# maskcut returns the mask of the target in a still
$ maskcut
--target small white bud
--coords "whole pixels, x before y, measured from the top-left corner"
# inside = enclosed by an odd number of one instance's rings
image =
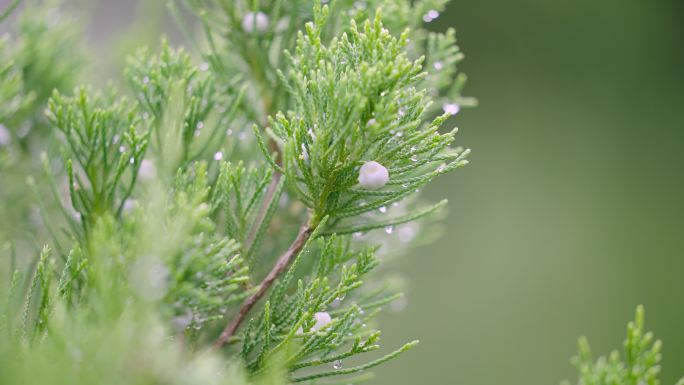
[[[460,106],[458,104],[452,103],[447,103],[443,105],[443,108],[444,112],[449,114],[453,116],[454,115],[458,114],[460,110]]]
[[[362,165],[359,172],[359,184],[362,188],[371,189],[378,189],[386,185],[389,180],[389,172],[384,166],[377,162],[373,161],[369,161]]]
[[[255,12],[248,12],[244,17],[242,21],[242,26],[244,31],[250,33],[256,33],[260,34],[265,32],[268,28],[269,24],[269,20],[267,15],[261,12],[253,13]]]
[[[317,331],[322,329],[332,322],[331,316],[326,312],[318,312],[314,314],[315,321],[316,321],[313,327],[312,326],[312,331]]]

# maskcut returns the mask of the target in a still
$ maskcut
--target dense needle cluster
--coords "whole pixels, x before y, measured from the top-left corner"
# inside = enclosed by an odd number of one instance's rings
[[[411,223],[439,209],[444,203],[422,205],[417,191],[434,178],[466,164],[467,151],[452,147],[455,131],[442,127],[452,113],[441,104],[473,105],[473,100],[459,96],[463,78],[454,76],[461,57],[453,42],[453,32],[431,33],[423,29],[423,14],[436,19],[445,1],[332,1],[327,4],[302,0],[249,2],[188,0],[169,4],[170,13],[186,33],[190,49],[176,48],[163,39],[159,49],[141,48],[126,59],[123,90],[78,85],[77,69],[87,62],[78,53],[77,24],[67,26],[59,8],[24,8],[19,39],[12,35],[2,39],[1,136],[3,168],[23,165],[33,195],[17,207],[2,207],[4,213],[26,209],[34,219],[18,225],[35,232],[32,238],[4,230],[7,284],[3,286],[0,355],[3,374],[17,383],[52,383],[55,377],[71,383],[103,382],[210,384],[316,382],[339,376],[348,384],[367,379],[369,369],[394,358],[417,344],[380,348],[376,314],[403,297],[396,287],[384,282],[380,260],[402,250],[379,248],[383,238],[392,237],[394,226],[406,226],[403,243],[419,236],[419,227]],[[33,260],[31,247],[46,244]],[[190,25],[199,25],[202,34],[191,33]],[[25,162],[37,156],[40,163]]]
[[[185,50],[162,39],[158,48],[141,48],[129,54],[118,88],[89,86],[81,69],[90,67],[79,41],[79,27],[55,1],[31,0],[20,12],[14,30],[0,40],[0,271],[7,279],[0,280],[0,381],[15,384],[216,384],[357,383],[369,379],[369,370],[413,348],[417,340],[398,346],[381,346],[376,315],[406,302],[399,288],[387,279],[387,261],[405,251],[419,235],[426,218],[446,203],[426,204],[418,192],[433,179],[465,166],[469,151],[453,145],[456,133],[448,119],[476,102],[460,94],[466,78],[456,70],[461,58],[452,29],[440,34],[424,27],[439,16],[448,0],[229,0],[176,0],[167,9],[185,35]],[[657,350],[642,350],[650,337],[641,335],[640,320],[630,331],[628,372],[613,359],[592,364],[584,347],[578,362],[584,384],[655,384]],[[0,19],[8,18],[16,0]],[[603,380],[621,375],[618,382]]]

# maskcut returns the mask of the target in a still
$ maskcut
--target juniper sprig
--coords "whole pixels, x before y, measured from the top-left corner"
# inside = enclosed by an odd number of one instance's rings
[[[623,357],[618,350],[613,351],[607,356],[601,356],[595,359],[592,355],[588,340],[584,337],[579,340],[579,354],[571,360],[579,372],[579,378],[577,382],[580,385],[606,385],[610,384],[631,385],[645,384],[650,385],[660,385],[658,377],[660,372],[661,350],[662,344],[660,340],[655,340],[653,333],[645,331],[644,316],[644,306],[639,306],[636,311],[635,320],[628,324],[626,338],[623,343]]]
[[[441,209],[447,202],[425,203],[419,191],[436,179],[466,165],[469,150],[454,146],[456,132],[449,119],[476,101],[461,94],[467,77],[457,70],[462,58],[453,30],[434,32],[424,26],[439,16],[449,0],[175,0],[167,8],[184,34],[187,48],[177,47],[160,37],[160,47],[142,47],[129,56],[117,84],[127,84],[120,91],[83,86],[85,73],[99,70],[88,61],[78,25],[59,0],[14,0],[0,12],[0,22],[12,21],[8,35],[0,38],[0,252],[0,347],[0,382],[14,384],[218,384],[359,383],[370,378],[369,370],[405,354],[419,343],[410,336],[402,346],[382,346],[377,315],[404,295],[386,278],[388,254],[400,254],[420,238],[418,223]],[[629,324],[623,353],[594,359],[584,338],[576,359],[580,385],[659,385],[660,342],[644,331],[643,309],[638,307],[635,322]]]
[[[420,205],[418,190],[439,176],[466,165],[467,150],[451,147],[457,130],[444,127],[458,109],[474,103],[460,94],[464,79],[455,69],[461,58],[452,32],[427,32],[422,25],[438,16],[446,1],[436,0],[332,1],[328,2],[187,0],[170,4],[169,9],[185,32],[190,49],[176,48],[163,39],[158,49],[142,48],[130,56],[123,72],[128,88],[97,91],[87,86],[73,87],[74,70],[87,64],[83,56],[67,54],[79,46],[78,36],[65,27],[50,34],[31,21],[42,2],[35,0],[22,17],[25,37],[1,40],[0,121],[12,140],[0,142],[2,152],[41,154],[42,164],[27,170],[40,210],[40,230],[33,242],[9,242],[9,280],[0,319],[0,370],[16,383],[106,383],[113,382],[188,384],[319,383],[336,376],[351,384],[367,379],[367,370],[390,360],[416,346],[417,340],[392,349],[380,345],[377,314],[402,295],[384,281],[376,235],[392,237],[394,227],[422,219],[445,204]],[[27,244],[48,244],[33,262]],[[19,143],[24,126],[35,135]],[[194,17],[201,33],[194,33],[188,16]]]

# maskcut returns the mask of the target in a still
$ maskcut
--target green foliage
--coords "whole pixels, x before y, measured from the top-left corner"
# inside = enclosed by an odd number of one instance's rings
[[[0,105],[0,173],[3,177],[0,193],[0,218],[9,218],[0,222],[0,241],[11,240],[22,248],[29,238],[31,243],[44,236],[45,227],[28,218],[35,217],[33,194],[27,194],[25,180],[28,175],[34,175],[41,166],[39,154],[52,148],[55,138],[46,121],[44,112],[47,101],[54,90],[71,91],[82,74],[85,56],[80,39],[79,23],[59,10],[60,0],[24,1],[22,15],[15,12],[16,22],[6,29],[7,35],[0,37]],[[40,195],[48,193],[47,184],[35,186]],[[64,168],[55,163],[54,168]]]
[[[50,101],[47,113],[50,124],[64,134],[66,143],[66,159],[70,198],[73,209],[77,211],[86,232],[99,217],[106,213],[121,215],[125,201],[133,190],[147,145],[146,135],[137,134],[138,118],[133,108],[125,99],[115,100],[113,90],[109,95],[96,94],[91,97],[87,88],[79,88],[73,97],[65,97],[56,92]]]
[[[174,194],[165,215],[163,227],[166,233],[161,235],[162,239],[174,240],[175,244],[154,245],[155,254],[168,255],[164,265],[169,269],[170,278],[166,299],[169,305],[173,305],[176,320],[198,329],[206,322],[221,318],[227,312],[227,307],[243,299],[250,292],[245,290],[244,284],[249,280],[248,269],[239,253],[239,244],[231,238],[217,236],[216,225],[207,217],[211,211],[210,194],[206,164],[198,163],[194,168],[177,176],[175,183]],[[153,218],[153,222],[143,221],[141,231],[155,224]]]
[[[29,120],[40,119],[45,105],[54,90],[66,90],[72,87],[75,83],[84,59],[84,53],[76,36],[80,33],[78,23],[59,12],[60,1],[45,1],[43,2],[29,2],[19,18],[16,38],[12,39],[9,47],[0,46],[3,63],[11,63],[3,72],[7,71],[13,73],[16,92],[11,99],[5,99],[7,94],[3,94],[1,111],[8,108],[5,101],[12,101],[8,104],[13,110],[0,114],[0,122],[11,129],[18,130]],[[3,88],[7,85],[3,78]]]
[[[15,68],[14,59],[8,51],[8,38],[6,37],[0,39],[0,55],[3,64],[0,68],[0,100],[4,101],[0,107],[0,122],[5,123],[9,122],[11,118],[15,116],[20,112],[29,108],[34,99],[34,95],[31,93],[27,95],[22,95],[23,83],[23,78],[22,73]]]
[[[143,112],[143,118],[149,119],[154,154],[161,164],[168,163],[171,173],[179,166],[183,166],[221,148],[225,137],[224,128],[234,117],[241,93],[233,94],[225,93],[215,85],[215,79],[212,73],[193,64],[190,56],[181,49],[174,50],[164,41],[160,55],[151,55],[146,48],[139,50],[136,55],[129,58],[126,74]]]
[[[379,12],[374,22],[367,21],[360,32],[352,20],[350,33],[332,41],[328,48],[321,43],[321,30],[327,18],[327,8],[318,13],[316,22],[306,25],[306,34],[301,34],[291,62],[291,71],[282,77],[290,80],[288,86],[295,99],[295,108],[287,117],[281,113],[271,121],[272,131],[282,147],[283,171],[291,187],[318,218],[328,214],[336,219],[354,217],[401,200],[436,176],[466,164],[464,157],[468,152],[459,153],[448,149],[454,133],[440,134],[438,128],[446,119],[446,115],[427,123],[423,122],[425,107],[431,103],[424,91],[415,89],[423,74],[420,60],[410,61],[404,52],[408,36],[406,32],[396,38],[383,28]],[[389,170],[391,188],[370,191],[356,188],[360,164],[369,160],[377,161]]]
[[[124,73],[131,97],[122,96],[111,87],[101,93],[82,86],[69,93],[82,62],[73,28],[45,23],[47,11],[29,8],[20,21],[21,38],[1,42],[0,120],[16,138],[22,126],[33,134],[6,147],[7,153],[42,159],[42,164],[25,168],[40,216],[33,226],[40,230],[28,246],[47,244],[40,253],[12,244],[1,252],[9,257],[9,281],[0,289],[5,299],[0,315],[0,372],[13,383],[256,384],[307,382],[338,376],[348,384],[364,381],[368,370],[410,350],[418,341],[382,352],[376,315],[401,294],[385,280],[376,238],[357,236],[380,228],[379,236],[391,236],[393,226],[414,221],[437,211],[446,203],[415,207],[419,189],[438,176],[465,165],[468,151],[451,148],[456,130],[441,132],[450,114],[436,115],[443,100],[465,106],[473,102],[459,96],[464,78],[456,76],[456,65],[461,59],[452,33],[429,33],[421,27],[423,14],[443,9],[445,1],[331,1],[328,6],[306,0],[233,1],[192,0],[179,2],[199,18],[204,41],[196,41],[176,4],[170,6],[193,46],[189,53],[163,41],[158,54],[145,47],[129,57]],[[383,175],[369,187],[364,181],[364,165],[374,161]]]
[[[640,305],[636,311],[635,320],[627,325],[627,335],[623,345],[623,356],[616,350],[611,352],[609,356],[601,356],[594,360],[586,337],[579,340],[579,354],[572,360],[579,372],[578,385],[656,385],[660,384],[658,377],[660,371],[661,349],[662,344],[660,340],[655,340],[652,332],[646,332],[644,328],[644,308]]]
[[[282,280],[275,285],[261,316],[250,324],[244,334],[244,340],[241,354],[247,363],[248,370],[258,373],[263,370],[268,358],[282,351],[286,352],[279,363],[292,373],[292,382],[300,382],[317,378],[353,374],[380,364],[413,347],[418,341],[409,343],[392,353],[363,365],[339,370],[347,358],[379,349],[380,332],[367,326],[377,314],[378,307],[397,297],[379,291],[353,296],[353,292],[361,287],[364,279],[379,263],[372,249],[366,249],[359,252],[351,252],[349,238],[332,236],[304,247]],[[313,274],[292,284],[301,259],[317,254],[311,270]],[[329,324],[316,318],[332,308]],[[355,297],[355,302],[343,304],[343,300],[348,297]],[[311,374],[313,368],[324,370]],[[291,285],[297,288],[292,292],[288,289]],[[325,369],[330,364],[334,370]],[[310,373],[302,375],[303,370]]]

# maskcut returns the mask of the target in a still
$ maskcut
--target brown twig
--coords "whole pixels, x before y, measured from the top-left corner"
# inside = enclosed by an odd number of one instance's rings
[[[311,225],[305,224],[301,228],[296,238],[284,253],[280,256],[272,269],[259,285],[258,290],[248,298],[244,302],[236,315],[228,325],[224,329],[211,348],[215,350],[218,349],[228,342],[249,312],[253,307],[264,295],[273,283],[278,277],[287,267],[291,261],[302,249],[310,237],[314,229]]]
[[[212,350],[216,350],[229,342],[244,319],[257,302],[262,298],[276,279],[286,268],[292,259],[303,247],[315,229],[306,222],[302,226],[296,238],[285,252],[280,256],[272,269],[259,285],[257,291],[244,302],[235,316],[232,320],[224,329],[212,346]],[[262,203],[253,226],[245,241],[245,245],[249,245],[247,248],[251,247],[259,227],[265,218],[267,208],[270,201],[272,200],[278,184],[283,175],[276,170],[266,192],[266,196]],[[277,165],[281,165],[282,161],[277,142],[271,138],[268,142],[269,149],[275,153]],[[270,110],[270,102],[264,102],[266,111]],[[266,126],[266,120],[261,125]],[[267,113],[265,116],[271,115]]]

